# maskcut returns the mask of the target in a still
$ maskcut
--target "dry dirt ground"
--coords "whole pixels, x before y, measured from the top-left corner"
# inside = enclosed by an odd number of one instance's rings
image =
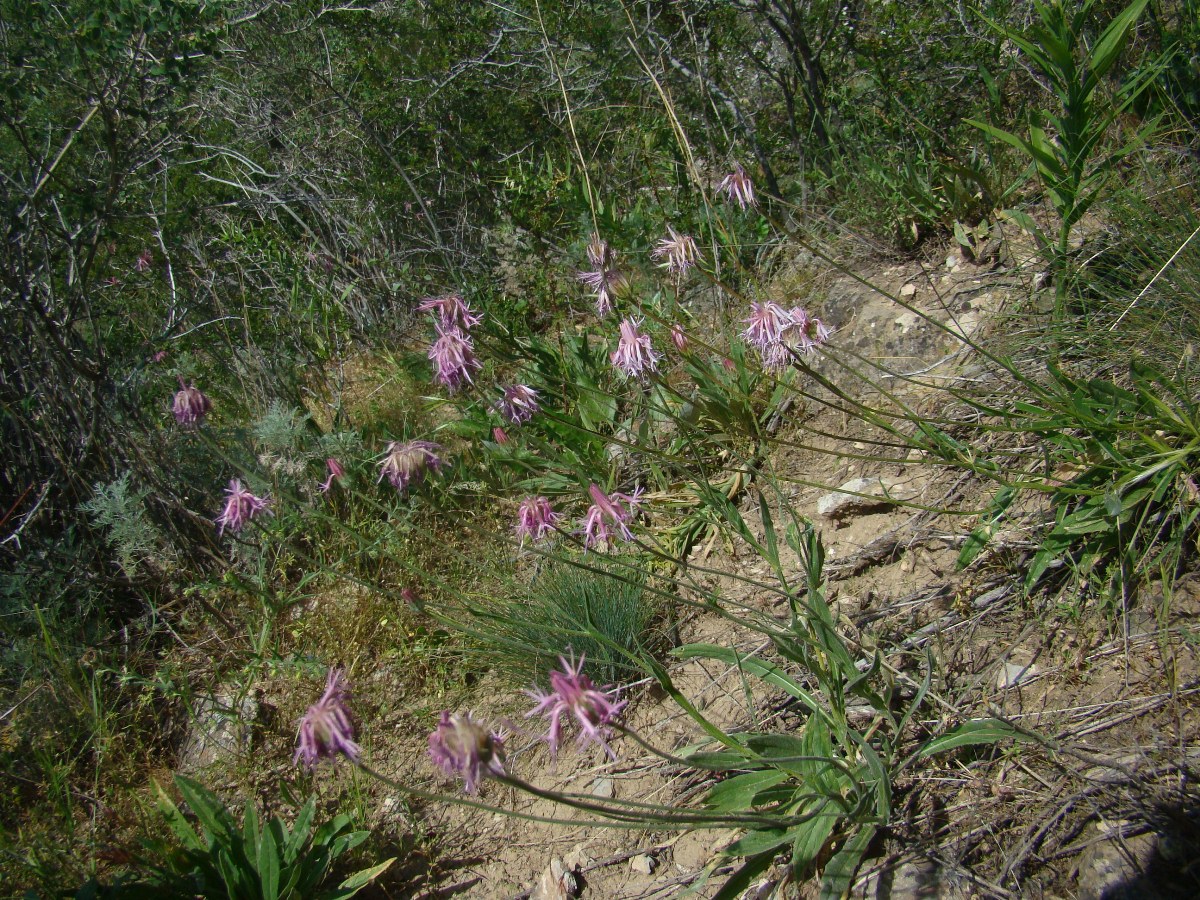
[[[1044,737],[1044,742],[949,754],[905,773],[895,786],[894,819],[857,875],[855,897],[1194,897],[1200,894],[1200,808],[1192,778],[1200,768],[1200,672],[1195,625],[1200,606],[1200,577],[1184,576],[1166,598],[1151,585],[1123,616],[1088,608],[1064,593],[1027,601],[1022,595],[1020,565],[1032,548],[1031,529],[1046,513],[1032,502],[1015,511],[1014,521],[966,571],[956,569],[957,554],[993,488],[911,451],[878,445],[879,432],[823,402],[830,395],[815,390],[781,417],[765,467],[782,481],[785,502],[818,526],[827,550],[828,594],[844,634],[854,647],[878,648],[888,663],[918,679],[932,658],[937,702],[926,703],[915,732],[931,735],[965,718],[1000,714]],[[381,896],[664,898],[713,895],[724,878],[718,851],[737,835],[730,831],[663,832],[545,824],[448,804],[411,805],[400,795],[371,792],[379,826],[431,836],[439,856],[406,887],[381,888]],[[931,387],[987,377],[953,333],[986,337],[1002,321],[1007,297],[1025,293],[1036,273],[1009,258],[975,265],[954,252],[944,261],[875,266],[869,279],[912,309],[841,274],[810,277],[812,262],[778,276],[779,299],[805,302],[835,328],[834,348],[880,362],[902,377],[879,378],[876,385],[919,413],[941,415],[948,395]],[[627,739],[615,738],[616,759],[568,744],[553,761],[501,693],[479,686],[477,712],[515,722],[508,743],[510,769],[540,788],[686,807],[698,803],[709,784],[701,773],[664,762]],[[732,728],[770,725],[785,730],[800,718],[781,696],[747,689],[739,673],[711,662],[689,662],[672,666],[675,682],[715,723]],[[731,601],[785,618],[787,607],[766,586],[768,567],[750,551],[718,538],[699,542],[689,560],[699,579]],[[697,742],[699,731],[684,713],[646,684],[627,688],[626,724],[665,750]],[[405,784],[432,785],[421,729],[398,713],[394,741],[375,739],[375,768]],[[760,634],[738,631],[716,616],[692,612],[679,623],[680,642],[708,641],[769,654]],[[820,514],[821,498],[853,478],[887,485],[886,498],[848,503],[834,516]],[[506,809],[545,817],[570,812],[490,781],[480,799]],[[816,896],[815,884],[779,886],[785,872],[775,870],[745,896]],[[827,359],[819,372],[860,396],[867,388]],[[739,502],[748,523],[758,522],[756,493],[747,491]],[[924,311],[945,327],[934,326],[913,311]]]

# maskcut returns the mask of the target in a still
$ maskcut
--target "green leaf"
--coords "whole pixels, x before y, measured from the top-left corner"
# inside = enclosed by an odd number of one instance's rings
[[[714,895],[713,900],[735,900],[748,888],[752,880],[771,866],[777,854],[777,849],[771,849],[747,859],[743,865],[729,877],[718,892]]]
[[[763,852],[773,850],[791,842],[793,838],[793,831],[789,829],[778,828],[755,830],[751,831],[721,850],[722,855],[728,857],[752,857]]]
[[[290,835],[285,842],[283,853],[283,857],[286,863],[290,864],[295,860],[308,839],[312,821],[315,813],[316,803],[315,797],[310,797],[298,813]]]
[[[1015,498],[1017,493],[1014,488],[1006,486],[1000,489],[993,498],[987,509],[980,517],[980,522],[965,541],[956,562],[957,568],[962,569],[971,563],[981,552],[994,535],[998,523]]]
[[[279,849],[274,831],[267,827],[262,833],[258,847],[257,866],[261,888],[262,900],[278,900],[279,894],[279,880],[280,870]]]
[[[729,778],[713,786],[704,801],[705,807],[720,812],[739,812],[754,809],[754,798],[763,789],[777,785],[789,778],[788,773],[773,768],[740,774]]]
[[[806,876],[811,865],[817,858],[841,818],[837,813],[827,813],[823,811],[829,805],[827,800],[826,805],[808,821],[792,829],[792,833],[796,835],[793,845],[792,864],[795,882],[800,885]]]
[[[875,825],[865,825],[853,834],[830,860],[823,871],[819,896],[820,900],[840,900],[849,893],[853,882],[853,878],[877,830]]]
[[[968,721],[949,732],[925,743],[918,752],[918,758],[925,758],[964,746],[993,744],[1006,740],[1029,741],[1029,737],[1012,726],[1000,720],[992,718],[983,718]]]
[[[169,828],[187,849],[197,851],[207,851],[208,843],[200,837],[175,804],[157,782],[155,786],[157,806],[167,822]]]
[[[1090,92],[1106,74],[1118,58],[1128,39],[1131,29],[1146,7],[1148,0],[1134,0],[1128,7],[1116,16],[1105,30],[1093,48],[1088,59],[1089,72],[1083,88],[1085,94]]]

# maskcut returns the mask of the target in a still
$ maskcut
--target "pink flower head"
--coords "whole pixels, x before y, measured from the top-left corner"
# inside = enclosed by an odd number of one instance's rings
[[[185,427],[194,427],[201,423],[211,409],[212,405],[206,395],[193,385],[188,385],[180,375],[179,378],[180,390],[176,393],[173,403],[173,414],[178,424]]]
[[[560,517],[553,509],[548,499],[544,497],[538,496],[525,499],[518,508],[518,520],[515,530],[522,543],[528,538],[535,542],[539,541],[553,531]]]
[[[633,535],[628,526],[636,512],[642,491],[639,487],[632,495],[617,493],[608,496],[594,483],[589,486],[589,493],[593,501],[584,520],[583,527],[583,539],[585,550],[602,542],[607,545],[614,543],[614,537],[618,536],[626,541],[633,540]]]
[[[454,329],[468,330],[481,322],[481,317],[472,310],[459,294],[452,293],[436,297],[425,298],[417,307],[418,311],[435,313],[438,332],[444,332]]]
[[[537,391],[523,384],[517,384],[504,389],[502,397],[495,408],[505,419],[514,424],[521,424],[529,421],[539,410]]]
[[[663,266],[669,272],[682,274],[699,260],[700,256],[696,243],[691,236],[678,234],[672,227],[668,226],[669,236],[661,240],[652,253],[652,257],[664,260]]]
[[[227,529],[234,533],[240,532],[245,524],[261,513],[270,513],[271,499],[258,497],[244,488],[239,479],[232,479],[226,491],[227,497],[224,509],[215,521],[218,526],[218,534],[222,534]]]
[[[639,322],[631,317],[623,320],[619,327],[620,336],[617,349],[610,354],[612,365],[629,377],[643,379],[650,373],[657,371],[657,364],[661,355],[654,351],[650,337],[639,332]]]
[[[293,763],[303,762],[311,770],[321,758],[334,759],[339,753],[356,762],[362,750],[354,741],[354,730],[347,706],[348,692],[341,669],[329,669],[325,692],[319,700],[309,708],[300,723],[298,744]]]
[[[135,262],[135,271],[141,273],[150,269],[153,261],[153,253],[151,249],[147,248],[138,256]]]
[[[670,339],[679,352],[684,352],[688,346],[689,342],[686,332],[680,324],[676,323],[671,326],[670,333]]]
[[[763,354],[768,353],[772,347],[779,343],[783,331],[793,323],[790,314],[773,302],[760,303],[751,302],[751,314],[745,321],[748,327],[742,334],[746,342],[758,349]]]
[[[794,307],[787,313],[790,323],[781,330],[779,341],[762,352],[764,369],[780,371],[790,366],[793,356],[798,353],[812,353],[815,348],[828,340],[829,332],[820,320],[809,316],[802,307]]]
[[[616,699],[616,692],[610,685],[598,690],[589,677],[582,673],[584,658],[575,663],[559,657],[563,670],[550,672],[550,693],[536,689],[527,693],[538,703],[525,717],[541,714],[549,718],[550,726],[546,738],[552,753],[556,753],[561,741],[563,718],[574,718],[579,730],[579,743],[581,747],[592,741],[600,744],[613,760],[617,756],[605,739],[611,730],[609,726],[628,702]]]
[[[475,354],[471,338],[456,326],[443,331],[439,325],[437,338],[428,352],[428,358],[434,362],[436,379],[451,391],[457,390],[465,383],[472,381],[471,374],[483,367]]]
[[[587,249],[587,257],[595,270],[577,274],[578,280],[596,293],[597,314],[604,316],[613,310],[615,296],[627,287],[628,281],[616,266],[615,254],[606,242],[594,235]]]
[[[345,473],[343,468],[339,461],[333,458],[328,458],[326,462],[329,473],[327,480],[321,485],[320,490],[323,493],[327,493],[332,487],[335,479],[340,479],[344,477]]]
[[[168,357],[168,351],[164,349],[156,352],[149,358],[149,362],[154,363],[161,363]]]
[[[507,445],[510,441],[510,439],[503,427],[497,426],[492,431],[494,443],[501,446]]]
[[[386,477],[398,491],[404,492],[411,483],[421,483],[427,471],[439,471],[443,463],[435,452],[442,449],[441,445],[430,441],[415,440],[407,442],[392,441],[387,445],[381,467],[380,481]]]
[[[735,164],[734,171],[725,177],[718,185],[718,190],[725,192],[731,201],[737,202],[743,210],[750,206],[756,205],[753,183],[743,167],[739,164]]]
[[[480,777],[504,775],[504,741],[502,735],[489,730],[469,714],[459,715],[443,711],[437,726],[427,739],[430,759],[449,776],[462,778],[467,793],[476,794]]]

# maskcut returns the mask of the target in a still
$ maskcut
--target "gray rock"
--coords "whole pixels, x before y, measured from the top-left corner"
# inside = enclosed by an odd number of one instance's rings
[[[238,702],[237,697],[228,693],[220,693],[213,697],[199,699],[195,704],[194,717],[180,753],[180,770],[184,772],[199,773],[219,762],[230,759],[250,749],[254,728],[259,712],[259,705],[253,697],[246,695]]]
[[[645,875],[651,875],[657,867],[657,861],[650,855],[643,853],[635,856],[630,859],[630,867],[633,872]]]
[[[821,496],[817,502],[817,510],[820,515],[830,519],[838,520],[888,507],[913,498],[912,490],[876,477],[859,477],[846,482],[840,486],[838,490]]]

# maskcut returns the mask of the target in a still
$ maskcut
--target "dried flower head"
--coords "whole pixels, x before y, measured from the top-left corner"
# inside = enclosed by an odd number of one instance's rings
[[[725,192],[731,201],[737,202],[743,210],[750,206],[754,206],[756,202],[753,184],[749,176],[740,164],[735,164],[734,170],[719,183],[718,190]]]
[[[345,472],[342,466],[338,460],[334,458],[328,458],[326,461],[329,475],[325,482],[320,486],[321,493],[327,493],[333,486],[335,479],[340,479],[345,476]]]
[[[652,257],[664,260],[662,265],[669,272],[682,274],[699,260],[700,256],[696,243],[691,236],[678,234],[672,227],[668,226],[668,237],[661,240],[652,253]]]
[[[425,298],[417,307],[418,311],[435,313],[437,327],[439,331],[448,331],[452,329],[460,329],[465,331],[480,323],[481,317],[472,310],[469,305],[459,294],[452,293],[436,297]]]
[[[504,388],[502,397],[495,408],[505,419],[514,424],[521,424],[527,422],[538,412],[540,407],[537,397],[537,391],[523,384],[518,384]]]
[[[593,501],[589,508],[582,527],[584,548],[589,549],[601,543],[608,545],[614,544],[614,537],[619,537],[626,541],[633,540],[633,535],[628,526],[637,510],[642,492],[641,488],[636,489],[632,495],[617,493],[608,496],[594,483],[589,486],[589,493]]]
[[[603,317],[613,310],[616,295],[624,290],[629,285],[627,280],[617,267],[615,254],[606,242],[594,234],[587,248],[587,257],[595,270],[577,273],[578,280],[595,292],[597,313]]]
[[[799,353],[810,353],[828,340],[829,332],[820,320],[812,317],[801,307],[794,307],[787,312],[789,322],[782,330],[778,341],[762,352],[763,366],[769,370],[781,371],[789,367],[794,356]]]
[[[271,501],[267,498],[260,498],[244,488],[239,479],[232,479],[226,491],[227,498],[224,509],[215,521],[218,526],[218,533],[221,534],[226,530],[236,533],[240,532],[245,524],[261,513],[269,514]]]
[[[437,338],[428,352],[428,357],[434,363],[436,379],[451,391],[456,391],[465,384],[472,381],[471,374],[483,367],[475,354],[472,339],[465,333],[455,326],[443,331],[439,325]]]
[[[598,690],[589,677],[582,673],[584,658],[580,658],[577,663],[560,656],[563,671],[550,672],[550,692],[535,689],[527,692],[538,704],[526,716],[545,715],[551,724],[545,738],[554,754],[561,743],[563,718],[573,718],[579,730],[579,743],[581,747],[590,742],[597,742],[614,760],[617,756],[607,742],[611,724],[628,702],[616,699],[616,692],[610,685]]]
[[[335,758],[339,753],[356,762],[362,750],[354,741],[354,731],[347,705],[348,689],[341,670],[331,668],[328,673],[325,692],[317,702],[311,706],[301,720],[299,728],[298,746],[293,760],[294,764],[301,761],[311,770],[321,758]]]
[[[469,714],[461,715],[443,711],[437,726],[427,739],[430,759],[449,776],[462,778],[467,793],[476,794],[481,776],[504,776],[504,755],[503,736],[486,728]]]
[[[440,445],[430,441],[415,440],[407,442],[392,441],[386,446],[379,480],[386,478],[399,491],[404,491],[413,483],[420,483],[428,471],[439,471],[443,464],[436,452],[444,448]]]
[[[620,335],[617,348],[610,355],[612,365],[627,376],[642,379],[657,370],[657,364],[661,356],[653,349],[650,337],[639,332],[639,322],[630,317],[625,319],[620,323],[619,330]]]
[[[544,497],[538,496],[523,500],[518,509],[518,518],[515,530],[522,544],[528,538],[535,542],[539,541],[555,530],[556,525],[560,517],[553,509],[548,499]]]
[[[175,395],[173,403],[173,414],[178,424],[185,427],[194,427],[201,423],[212,407],[211,401],[206,395],[193,385],[188,385],[180,375],[179,378],[180,389]]]

